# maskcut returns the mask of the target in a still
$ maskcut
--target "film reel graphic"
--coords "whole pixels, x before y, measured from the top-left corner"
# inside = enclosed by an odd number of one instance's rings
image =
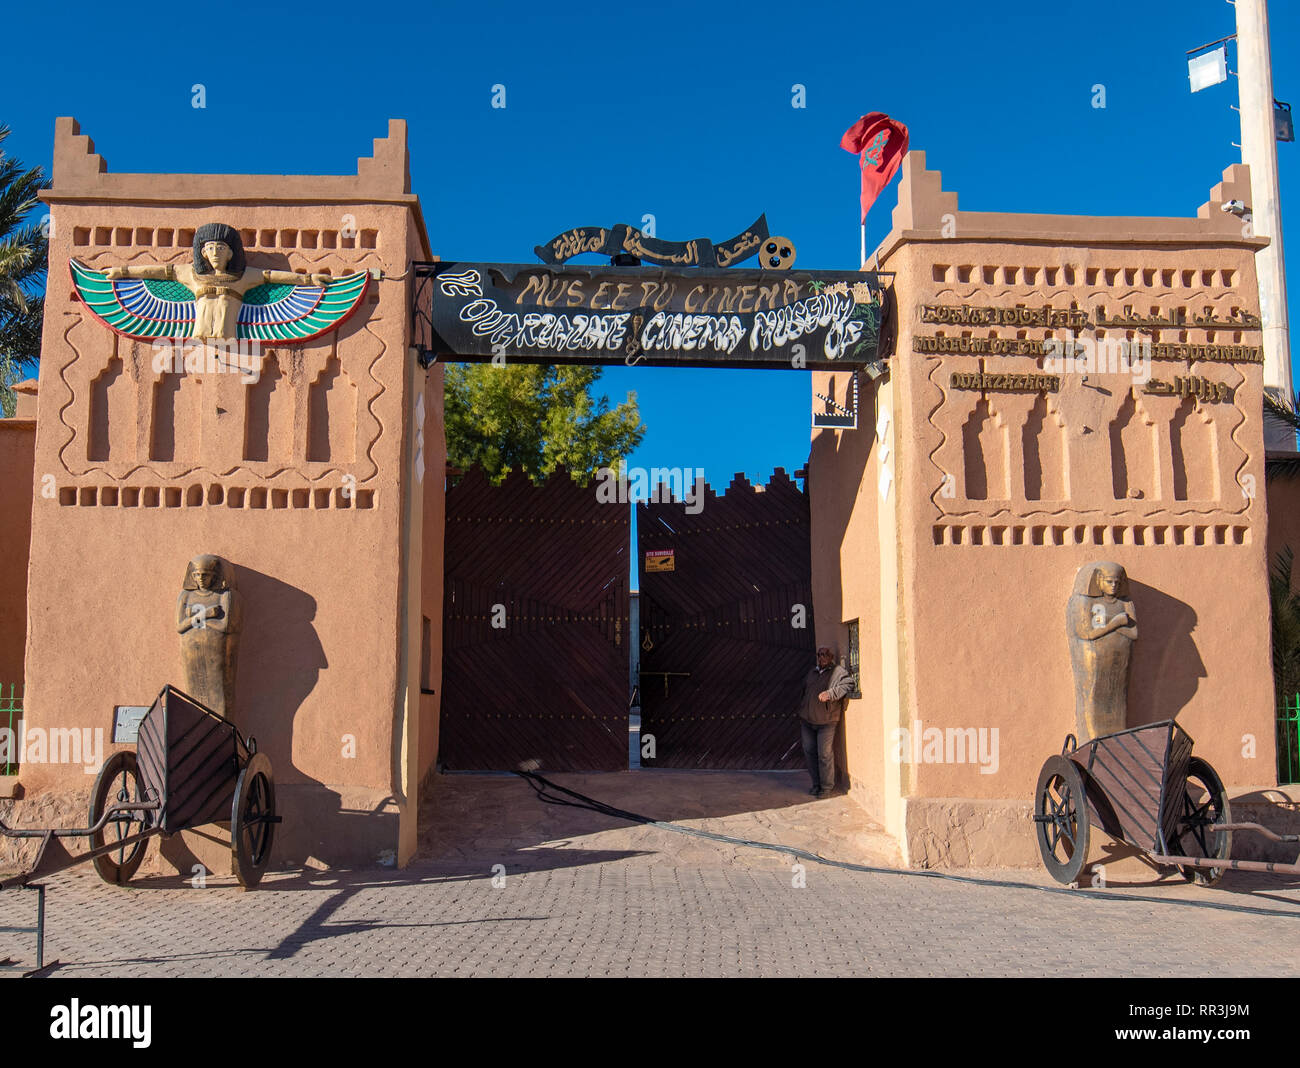
[[[794,243],[788,239],[780,236],[775,236],[767,239],[762,245],[760,253],[760,265],[763,269],[778,270],[789,270],[795,261],[796,251]]]

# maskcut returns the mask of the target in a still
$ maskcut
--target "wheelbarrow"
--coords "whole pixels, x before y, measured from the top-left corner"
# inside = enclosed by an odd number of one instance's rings
[[[1280,835],[1254,822],[1233,822],[1223,782],[1208,761],[1193,755],[1193,740],[1174,720],[1166,720],[1101,736],[1078,746],[1073,735],[1067,736],[1061,754],[1047,758],[1038,778],[1034,815],[1041,856],[1049,873],[1060,883],[1075,884],[1087,861],[1090,827],[1098,827],[1114,838],[1136,848],[1158,865],[1176,866],[1187,880],[1206,887],[1218,881],[1226,869],[1300,875],[1300,864],[1230,859],[1233,831],[1256,833],[1278,843],[1300,843],[1300,835]]]
[[[42,841],[31,869],[0,882],[0,890],[33,885],[33,881],[90,860],[104,882],[127,885],[144,859],[149,840],[210,823],[230,821],[232,866],[241,887],[256,888],[269,864],[275,828],[281,819],[276,812],[274,781],[269,757],[257,751],[254,737],[245,738],[233,723],[171,685],[164,687],[139,724],[135,751],[120,750],[108,758],[98,772],[90,802],[88,826],[81,828],[14,828],[0,820],[0,833],[12,838],[38,838]],[[64,838],[88,838],[89,850],[73,856],[61,843]],[[43,968],[43,886],[37,932],[39,970]]]

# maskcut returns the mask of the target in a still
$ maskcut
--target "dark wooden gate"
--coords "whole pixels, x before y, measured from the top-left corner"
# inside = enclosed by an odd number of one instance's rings
[[[807,496],[778,468],[765,488],[753,486],[739,474],[722,497],[705,487],[702,505],[662,503],[638,504],[638,539],[641,615],[641,736],[654,735],[655,759],[643,756],[643,765],[660,767],[774,769],[803,767],[796,711],[804,677],[813,665],[815,644],[811,598],[810,520]]]
[[[515,770],[523,766],[555,771],[618,770],[628,766],[628,596],[630,511],[627,505],[598,502],[594,484],[579,488],[562,470],[538,487],[516,472],[494,487],[476,467],[447,491],[443,684],[439,760],[447,770]]]

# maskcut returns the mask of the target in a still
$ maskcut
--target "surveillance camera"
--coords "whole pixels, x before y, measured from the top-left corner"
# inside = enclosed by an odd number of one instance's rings
[[[1248,214],[1248,208],[1242,201],[1234,199],[1226,202],[1221,206],[1221,210],[1226,213],[1231,213],[1240,217]]]

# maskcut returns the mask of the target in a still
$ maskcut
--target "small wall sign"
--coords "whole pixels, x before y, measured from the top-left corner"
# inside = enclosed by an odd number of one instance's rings
[[[113,744],[133,744],[137,742],[139,726],[149,711],[151,706],[115,706],[112,739]]]

